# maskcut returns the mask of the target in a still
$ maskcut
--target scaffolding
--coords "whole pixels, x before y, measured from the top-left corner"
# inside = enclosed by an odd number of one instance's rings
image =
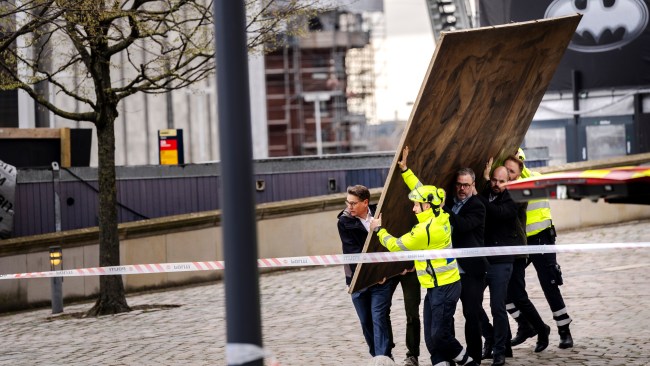
[[[284,47],[265,56],[269,142],[269,156],[309,155],[319,153],[342,153],[366,150],[367,146],[362,133],[368,117],[375,115],[374,98],[374,52],[370,43],[370,31],[365,23],[362,14],[337,10],[321,14],[305,22],[306,31],[304,36],[287,39]],[[318,95],[320,99],[313,101],[314,95]],[[304,99],[308,96],[313,99],[309,102]]]

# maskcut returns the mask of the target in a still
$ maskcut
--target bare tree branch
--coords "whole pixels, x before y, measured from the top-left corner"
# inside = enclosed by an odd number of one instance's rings
[[[19,89],[56,115],[69,120],[92,122],[96,127],[98,151],[100,266],[119,265],[119,238],[117,234],[117,222],[115,176],[115,144],[114,127],[120,101],[137,93],[160,94],[188,87],[213,75],[215,69],[212,0],[22,0],[19,7],[8,1],[0,2],[0,89]],[[282,34],[294,35],[306,30],[305,21],[315,14],[319,0],[248,0],[250,9],[247,30],[249,34],[249,50],[262,46],[277,47]],[[120,276],[101,276],[100,281],[100,295],[89,315],[110,314],[129,310]],[[35,85],[47,81],[58,97],[83,105],[73,111],[65,110],[65,105],[40,94]]]

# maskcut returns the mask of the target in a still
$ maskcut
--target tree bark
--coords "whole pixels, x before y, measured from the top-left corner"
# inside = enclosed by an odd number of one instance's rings
[[[117,116],[117,103],[106,103],[101,108],[96,126],[98,142],[98,167],[99,189],[99,222],[100,266],[115,266],[120,264],[119,238],[118,234],[115,159],[115,149],[114,122]],[[100,276],[100,295],[94,306],[85,314],[89,316],[107,315],[131,311],[126,301],[125,293],[121,275],[114,276]]]

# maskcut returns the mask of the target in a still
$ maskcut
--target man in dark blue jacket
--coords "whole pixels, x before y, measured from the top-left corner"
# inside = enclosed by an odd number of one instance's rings
[[[480,199],[474,195],[475,190],[475,172],[470,168],[462,168],[456,173],[455,194],[452,202],[444,206],[443,210],[450,215],[450,222],[452,226],[452,244],[454,248],[484,247],[484,233],[486,209]],[[485,278],[488,264],[485,257],[470,257],[468,258],[457,258],[460,272],[462,288],[460,298],[465,319],[465,336],[467,347],[467,352],[475,361],[481,362],[482,336],[480,322],[480,317],[482,310],[483,295],[485,287]]]

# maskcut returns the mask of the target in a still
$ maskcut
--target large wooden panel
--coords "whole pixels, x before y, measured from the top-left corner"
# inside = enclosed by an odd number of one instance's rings
[[[382,213],[382,223],[392,235],[403,235],[417,222],[411,211],[412,205],[407,197],[408,191],[396,166],[402,148],[409,145],[410,151],[408,165],[423,183],[444,187],[450,192],[456,170],[469,165],[480,175],[488,158],[494,156],[498,161],[515,152],[526,132],[560,60],[580,20],[580,15],[444,33],[436,49],[391,167],[377,210]],[[410,261],[390,263],[364,264],[357,267],[350,291],[356,291],[378,282],[385,276],[392,276],[413,265]],[[363,252],[385,251],[374,234],[369,234]]]

